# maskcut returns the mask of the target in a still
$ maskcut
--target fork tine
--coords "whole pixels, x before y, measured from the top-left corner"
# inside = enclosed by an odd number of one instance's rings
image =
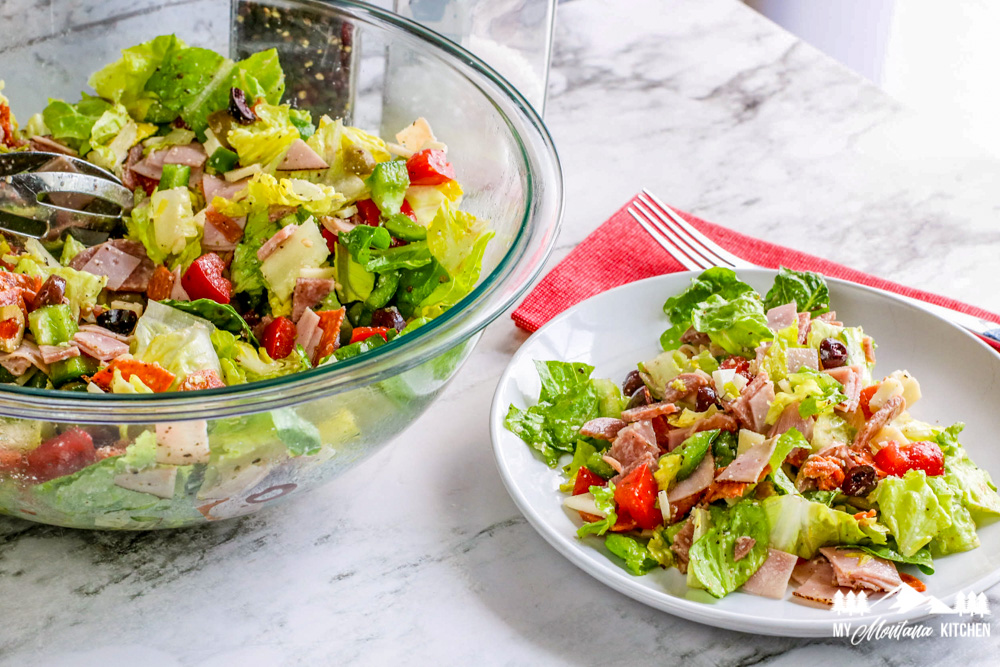
[[[712,252],[701,243],[696,236],[689,234],[661,209],[652,202],[642,198],[644,194],[639,196],[639,201],[648,207],[653,213],[657,219],[661,230],[671,239],[682,240],[701,258],[707,261],[713,266],[724,266],[731,267],[733,264]]]
[[[711,256],[698,252],[696,247],[689,243],[667,226],[648,204],[637,200],[633,205],[645,218],[648,223],[657,230],[660,235],[701,268],[710,268],[717,265]]]
[[[676,245],[672,237],[663,233],[659,228],[654,226],[652,220],[645,212],[629,206],[628,211],[650,236],[684,267],[689,270],[696,270],[710,268],[710,265],[706,265],[705,260],[696,254],[692,252],[694,260]]]
[[[655,211],[670,218],[674,225],[669,225],[680,234],[697,250],[702,251],[702,255],[717,265],[726,265],[736,267],[754,266],[751,263],[727,251],[691,225],[652,193],[648,189],[644,189],[640,198],[645,196],[650,202],[643,201]]]

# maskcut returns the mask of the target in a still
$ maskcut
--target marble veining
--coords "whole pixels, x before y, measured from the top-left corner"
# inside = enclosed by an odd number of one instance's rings
[[[186,531],[134,534],[76,532],[0,518],[0,667],[140,664],[148,667],[360,664],[569,664],[802,665],[994,664],[998,639],[944,639],[876,643],[853,647],[843,639],[803,640],[756,637],[701,626],[645,607],[597,583],[552,550],[515,510],[495,471],[486,424],[496,379],[525,336],[505,316],[489,328],[465,369],[436,404],[395,443],[328,487],[257,516]],[[1000,310],[994,270],[999,244],[1000,160],[934,126],[734,0],[575,0],[560,4],[547,119],[564,161],[567,206],[564,229],[551,262],[557,261],[642,186],[649,187],[678,207],[746,232],[821,255],[879,275]],[[0,8],[1,20],[34,3],[13,1]],[[25,25],[41,35],[49,17]],[[990,603],[1000,609],[1000,589],[991,590]],[[155,3],[133,2],[139,13]]]

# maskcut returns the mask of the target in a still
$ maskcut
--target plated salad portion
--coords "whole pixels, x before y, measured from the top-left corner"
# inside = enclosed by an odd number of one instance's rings
[[[98,71],[88,80],[94,91],[74,103],[54,99],[19,130],[6,99],[0,97],[0,150],[44,151],[83,158],[116,174],[135,195],[135,205],[117,233],[100,245],[86,247],[70,232],[44,243],[11,235],[0,238],[0,382],[76,391],[146,393],[231,386],[281,376],[355,356],[417,328],[456,304],[478,281],[484,249],[492,235],[486,223],[459,209],[462,193],[444,146],[421,117],[389,141],[324,115],[315,122],[310,113],[283,102],[284,75],[274,49],[236,62],[167,34],[125,50],[122,59]]]
[[[691,287],[667,300],[663,308],[672,325],[659,337],[663,352],[638,364],[621,384],[591,376],[595,368],[580,362],[535,361],[542,385],[537,404],[523,409],[510,405],[504,424],[554,469],[562,462],[564,505],[580,523],[577,533],[582,540],[600,539],[615,561],[637,576],[659,568],[678,568],[689,586],[719,598],[738,591],[781,600],[793,585],[792,600],[827,607],[851,591],[874,596],[896,593],[904,584],[923,591],[925,587],[913,573],[934,574],[934,558],[979,547],[977,525],[1000,516],[1000,498],[988,473],[975,465],[960,442],[961,422],[946,427],[917,420],[910,412],[921,397],[919,382],[906,370],[875,374],[875,343],[859,325],[839,321],[831,306],[826,281],[818,274],[781,269],[768,293],[762,296],[729,269],[713,267],[692,280]]]

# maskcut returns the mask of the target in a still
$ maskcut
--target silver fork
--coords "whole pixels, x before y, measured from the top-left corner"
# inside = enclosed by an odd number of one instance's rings
[[[633,206],[628,207],[628,211],[651,237],[684,267],[690,270],[702,270],[718,266],[737,269],[760,267],[727,251],[696,229],[649,191],[644,189]],[[977,317],[903,295],[894,295],[919,307],[985,338],[1000,342],[1000,327],[993,323]]]

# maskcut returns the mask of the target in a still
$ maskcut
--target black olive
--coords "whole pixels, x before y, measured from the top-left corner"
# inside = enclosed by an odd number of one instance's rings
[[[626,409],[630,409],[650,404],[652,400],[651,396],[648,390],[645,386],[642,386],[634,391],[628,403]]]
[[[127,309],[110,309],[104,311],[96,317],[97,323],[101,326],[115,333],[122,335],[128,335],[132,333],[138,321],[138,316],[134,311]]]
[[[718,397],[714,389],[709,386],[703,386],[698,389],[696,396],[696,411],[703,412],[707,410],[712,406],[718,404]]]
[[[874,490],[878,483],[878,476],[874,468],[869,465],[864,464],[855,466],[846,472],[844,481],[841,486],[842,492],[846,495],[856,497],[862,497],[866,496]]]
[[[230,90],[228,111],[234,120],[243,125],[247,125],[252,123],[258,119],[252,107],[248,104],[245,92],[241,89],[233,86]]]
[[[67,283],[64,277],[53,274],[48,277],[37,293],[32,303],[33,308],[35,309],[50,305],[57,305],[62,303],[66,288]]]
[[[402,331],[406,325],[406,321],[395,306],[389,306],[389,307],[378,309],[373,312],[371,323],[373,327],[383,327],[392,328],[398,331]]]
[[[639,370],[631,370],[625,378],[622,384],[622,389],[625,396],[633,396],[637,389],[644,387],[644,383],[638,371]]]
[[[847,363],[848,352],[846,346],[841,342],[832,338],[826,338],[821,343],[819,347],[820,360],[823,368],[826,369],[835,368],[843,366]]]

